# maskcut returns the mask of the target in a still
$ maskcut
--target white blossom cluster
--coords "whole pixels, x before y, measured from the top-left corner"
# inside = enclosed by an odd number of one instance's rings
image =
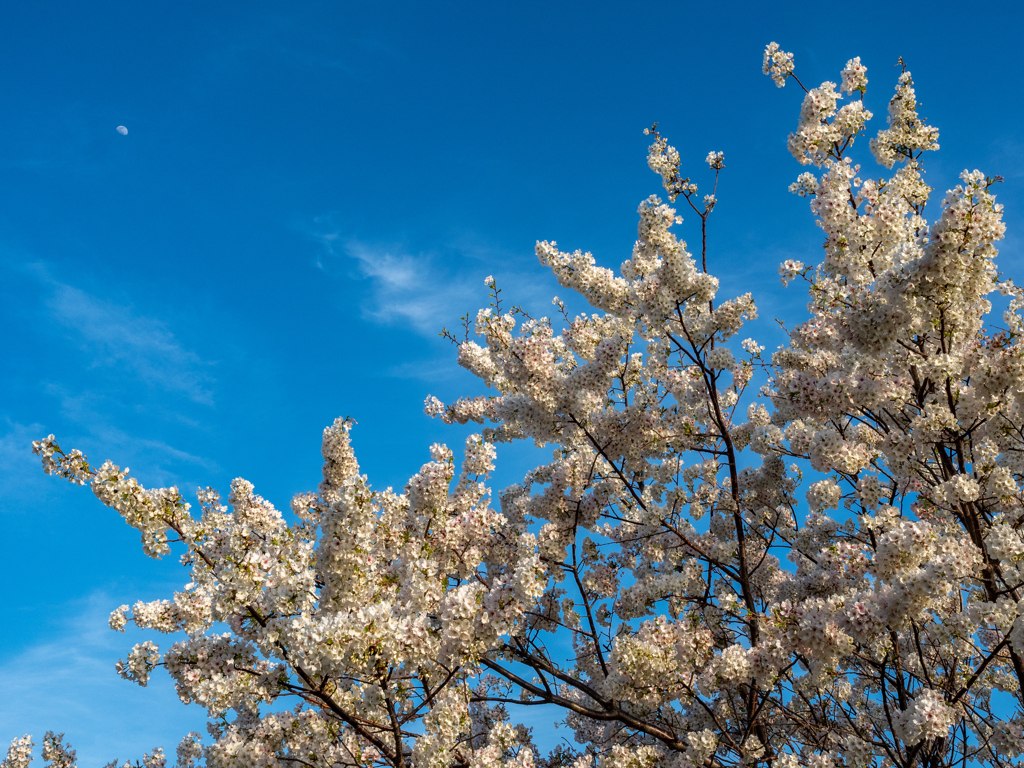
[[[27,768],[32,759],[32,750],[35,745],[28,734],[22,737],[14,739],[9,747],[5,758],[0,764],[4,768]]]
[[[782,51],[777,43],[773,42],[766,47],[763,58],[763,73],[770,76],[778,87],[784,87],[786,78],[794,73],[793,54]]]
[[[700,203],[679,153],[654,129],[648,160],[669,196],[641,201],[636,245],[616,272],[588,254],[539,241],[537,259],[591,308],[572,318],[556,297],[564,322],[502,308],[495,278],[485,280],[494,300],[470,322],[457,361],[488,389],[447,404],[429,396],[424,411],[448,423],[478,423],[459,464],[442,444],[401,492],[373,490],[354,457],[348,419],[323,431],[323,483],[292,501],[290,521],[239,478],[225,504],[212,489],[201,490],[195,513],[176,488],[148,490],[113,463],[94,469],[80,452],[62,450],[52,435],[34,445],[45,471],[84,485],[140,532],[145,552],[156,558],[179,546],[190,582],[170,599],[118,607],[109,622],[186,635],[162,654],[152,641],[134,646],[117,671],[143,686],[158,666],[171,675],[181,699],[210,711],[209,739],[191,732],[176,749],[179,767],[381,766],[397,768],[726,768],[756,766],[839,768],[1011,765],[1024,751],[1024,292],[998,275],[995,244],[1005,233],[992,177],[966,170],[929,223],[923,215],[932,190],[923,182],[922,152],[937,149],[937,131],[920,120],[909,72],[899,76],[886,127],[870,146],[891,177],[870,179],[849,154],[868,120],[866,66],[850,58],[839,79],[806,91],[789,149],[806,170],[789,189],[807,200],[826,241],[820,262],[785,261],[778,273],[809,290],[808,315],[769,360],[755,339],[734,339],[757,311],[751,294],[722,299],[708,266],[710,226],[724,155],[706,155],[713,191]],[[493,499],[487,483],[500,444],[527,440],[551,456]],[[537,704],[559,709],[573,740],[542,756],[515,713]],[[797,79],[791,55],[772,43],[762,68],[780,87]],[[674,233],[683,221],[670,203],[689,205],[700,225],[698,254]],[[32,746],[28,736],[14,741],[3,768],[26,767]],[[996,291],[1009,297],[1001,328],[986,320]],[[55,765],[70,765],[58,738],[48,735],[43,748]],[[160,749],[144,757],[147,768],[165,765]]]

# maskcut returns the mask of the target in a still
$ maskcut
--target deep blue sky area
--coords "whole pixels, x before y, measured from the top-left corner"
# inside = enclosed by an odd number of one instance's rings
[[[703,157],[724,150],[726,162],[711,223],[709,266],[722,279],[722,297],[753,291],[762,315],[745,333],[774,348],[781,341],[773,319],[801,320],[807,301],[797,286],[782,290],[775,270],[786,257],[815,262],[822,242],[806,203],[785,190],[803,169],[787,154],[785,138],[796,125],[802,95],[793,84],[780,91],[760,72],[763,47],[773,39],[792,52],[805,85],[837,80],[846,60],[859,55],[868,68],[869,134],[881,128],[902,55],[913,73],[923,114],[940,129],[941,150],[924,165],[937,202],[965,167],[1006,177],[998,191],[1009,227],[999,264],[1009,276],[1024,280],[1024,139],[1018,3],[809,3],[587,3],[97,2],[7,3],[0,13],[0,329],[0,559],[8,575],[0,587],[0,751],[17,735],[62,729],[78,748],[83,768],[163,745],[170,756],[184,732],[203,729],[204,712],[180,704],[162,671],[145,691],[116,678],[112,665],[139,639],[109,632],[105,616],[119,604],[165,597],[187,580],[173,556],[157,563],[142,556],[137,535],[87,491],[42,475],[29,443],[51,432],[92,459],[128,465],[145,485],[226,487],[242,475],[279,507],[319,482],[321,429],[339,415],[354,417],[356,453],[375,487],[403,486],[436,441],[458,446],[469,431],[428,420],[421,408],[428,393],[446,400],[482,391],[437,332],[488,302],[483,279],[494,274],[508,301],[547,315],[558,286],[532,255],[538,238],[589,251],[612,269],[630,255],[639,201],[663,190],[646,165],[645,127],[657,120],[704,193],[710,179]],[[529,451],[501,450],[497,486],[518,480],[530,459]],[[869,175],[879,175],[863,139],[854,153]],[[693,216],[684,210],[680,236],[698,242]]]

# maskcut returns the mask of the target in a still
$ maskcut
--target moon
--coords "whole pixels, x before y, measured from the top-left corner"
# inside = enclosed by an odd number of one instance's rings
[[[125,126],[121,125],[117,126],[116,131],[122,135],[126,135],[128,134],[128,130]]]

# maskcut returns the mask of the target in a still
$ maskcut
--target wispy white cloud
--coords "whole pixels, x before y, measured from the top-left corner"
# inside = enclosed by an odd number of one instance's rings
[[[113,632],[107,626],[108,613],[121,602],[132,602],[132,597],[96,591],[85,599],[59,606],[65,618],[40,641],[9,654],[0,663],[0,721],[2,738],[11,739],[29,733],[38,746],[46,729],[65,733],[65,739],[77,750],[79,766],[100,766],[113,759],[135,761],[159,745],[172,757],[179,740],[191,730],[203,734],[206,742],[206,711],[196,705],[184,706],[178,699],[168,675],[162,670],[155,671],[146,689],[119,678],[113,668],[117,658],[124,658],[134,643],[147,639],[157,642],[163,650],[180,636],[162,637],[128,627],[125,634]],[[535,739],[542,750],[552,749],[565,733],[550,726],[560,718],[556,707],[520,713],[520,721],[534,728]]]
[[[36,497],[44,487],[47,479],[39,468],[38,460],[31,452],[31,442],[46,436],[40,424],[26,425],[14,422],[9,418],[0,420],[0,429],[5,430],[0,436],[0,485],[4,490],[4,502],[21,502],[29,498]]]
[[[317,261],[318,268],[330,272],[338,257],[355,266],[359,277],[368,281],[371,287],[361,308],[364,316],[385,324],[407,325],[425,335],[435,336],[445,325],[450,325],[480,299],[481,284],[465,275],[458,275],[450,264],[431,253],[410,254],[400,247],[379,245],[344,236],[328,215],[300,227],[308,237],[321,245],[331,261],[327,263],[322,259]]]
[[[109,405],[104,395],[90,391],[71,390],[55,384],[46,386],[46,392],[58,401],[62,418],[87,430],[91,444],[103,446],[103,456],[91,456],[93,460],[111,459],[120,465],[146,466],[145,484],[153,486],[181,485],[185,487],[207,484],[201,479],[191,476],[198,468],[213,474],[221,471],[217,463],[205,457],[188,452],[162,441],[130,434],[110,423],[106,410]],[[63,447],[84,449],[83,445],[69,445]]]
[[[203,475],[220,473],[220,468],[216,462],[180,449],[160,440],[133,437],[106,422],[101,414],[75,400],[64,397],[62,401],[62,416],[89,429],[88,444],[103,446],[103,455],[89,455],[90,460],[97,464],[109,458],[123,466],[145,467],[144,484],[153,487],[164,487],[176,484],[184,488],[203,486],[209,481]],[[39,459],[31,452],[32,442],[46,436],[49,430],[43,425],[36,423],[27,425],[0,417],[0,486],[3,490],[0,500],[0,513],[10,514],[31,508],[51,492],[58,482],[42,472]],[[73,435],[57,435],[64,449],[88,449]]]
[[[195,353],[183,347],[162,321],[135,313],[131,308],[107,302],[72,286],[56,283],[46,303],[54,319],[74,333],[76,338],[93,357],[93,364],[97,366],[114,366],[130,372],[146,383],[169,392],[179,393],[198,403],[209,405],[213,404],[212,379],[209,373],[210,363],[203,360]]]
[[[387,369],[387,374],[392,377],[400,379],[416,379],[432,383],[437,382],[450,381],[466,374],[456,365],[456,351],[452,346],[450,354],[432,359],[408,361],[398,364]]]
[[[439,267],[435,260],[425,255],[413,256],[349,240],[345,245],[345,254],[355,260],[362,275],[371,281],[373,287],[371,301],[364,309],[368,315],[379,321],[407,323],[422,333],[435,336],[445,324],[449,325],[474,302],[475,286],[463,277],[458,277]]]
[[[538,265],[532,251],[520,253],[490,242],[469,231],[456,235],[437,250],[414,253],[405,248],[348,236],[331,213],[296,225],[300,231],[323,248],[315,266],[327,273],[335,271],[340,262],[354,266],[358,277],[368,281],[371,286],[361,307],[364,316],[381,323],[406,325],[425,335],[436,336],[443,327],[458,328],[462,316],[488,304],[484,278],[492,274],[503,289],[502,297],[507,309],[515,303],[541,315],[550,312],[551,290],[557,289],[549,273]],[[413,377],[413,370],[394,370],[396,376]]]
[[[79,765],[102,765],[115,758],[135,760],[158,745],[171,755],[179,740],[190,730],[205,732],[205,711],[196,706],[183,707],[174,692],[172,683],[165,673],[155,674],[146,690],[117,677],[113,663],[124,656],[133,644],[142,639],[140,631],[128,636],[110,632],[105,619],[118,600],[97,592],[85,600],[59,607],[68,618],[37,644],[14,651],[0,663],[0,718],[6,739],[30,732],[38,745],[45,730],[63,731],[78,753]]]

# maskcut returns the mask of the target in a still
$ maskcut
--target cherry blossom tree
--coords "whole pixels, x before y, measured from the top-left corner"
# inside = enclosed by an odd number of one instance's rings
[[[640,204],[637,243],[617,275],[586,254],[541,241],[537,258],[593,310],[573,317],[556,297],[554,320],[502,308],[498,286],[488,277],[492,301],[457,338],[459,363],[481,379],[486,392],[446,404],[428,397],[425,411],[449,423],[478,423],[459,461],[441,444],[401,493],[373,490],[359,469],[350,440],[352,421],[338,420],[323,433],[323,481],[317,491],[294,498],[290,523],[245,480],[235,480],[225,505],[212,489],[200,490],[195,512],[176,488],[147,489],[110,461],[96,468],[49,437],[34,444],[46,472],[85,485],[140,532],[145,553],[159,558],[178,548],[191,581],[171,599],[120,607],[110,615],[112,629],[136,626],[186,636],[162,652],[152,641],[136,645],[117,669],[142,686],[159,665],[173,677],[182,700],[208,709],[209,735],[189,734],[177,748],[178,765],[459,768],[670,768],[1010,765],[1024,752],[1024,534],[1024,293],[996,270],[994,244],[1005,232],[990,176],[966,170],[929,224],[921,156],[938,148],[938,131],[919,118],[913,80],[904,68],[870,152],[891,176],[870,179],[851,155],[872,114],[865,108],[866,67],[855,57],[833,81],[808,90],[795,75],[792,55],[770,44],[762,67],[780,88],[792,81],[805,95],[788,149],[806,167],[789,190],[808,199],[826,243],[819,265],[786,261],[779,274],[809,290],[809,315],[769,359],[755,340],[735,341],[756,310],[751,294],[720,300],[706,239],[725,157],[714,151],[705,158],[713,191],[701,198],[677,151],[653,128],[648,164],[661,177],[669,202],[652,196]],[[487,484],[497,445],[518,440],[551,450],[551,458],[493,499]],[[520,720],[524,707],[559,708],[573,740],[544,755]],[[699,259],[672,231],[682,221],[673,205],[690,210],[700,229]],[[62,768],[76,761],[61,736],[46,734],[43,758]],[[28,736],[13,742],[3,768],[27,767],[32,745]],[[1001,326],[988,321],[996,291],[1006,297]],[[158,749],[142,760],[150,768],[166,763]]]

